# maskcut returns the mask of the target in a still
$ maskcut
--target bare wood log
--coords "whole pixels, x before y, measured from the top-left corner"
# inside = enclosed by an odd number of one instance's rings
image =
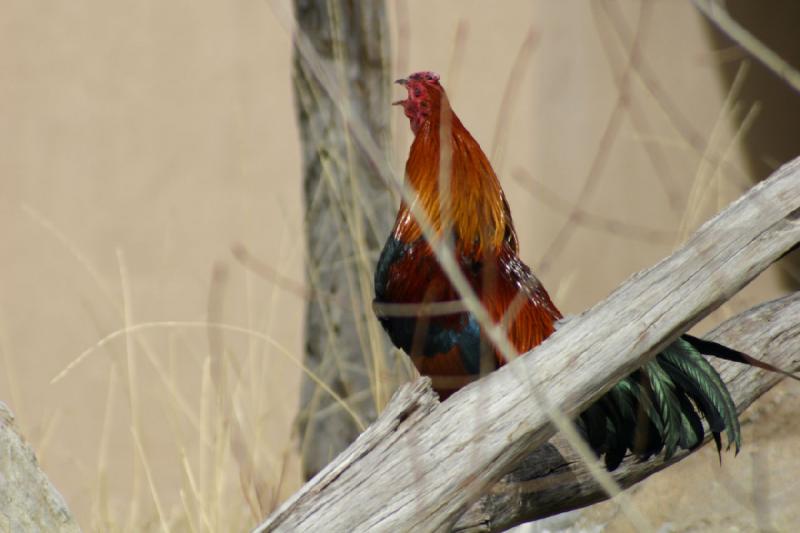
[[[510,473],[504,477],[460,519],[454,530],[463,533],[502,531],[521,523],[536,520],[589,505],[608,498],[563,437],[555,435],[549,442],[532,453]],[[781,368],[795,370],[800,368],[800,291],[785,297],[760,305],[726,321],[704,337],[736,348]],[[716,365],[731,392],[739,414],[780,380],[782,376],[734,363],[723,361]],[[669,460],[657,459],[641,462],[629,456],[613,474],[620,487],[626,488],[691,455],[694,451],[681,450]]]
[[[365,313],[372,298],[372,271],[376,254],[389,233],[395,212],[394,202],[371,162],[348,136],[348,119],[338,110],[343,104],[351,118],[363,127],[382,153],[388,153],[390,83],[389,76],[389,30],[385,2],[293,0],[298,28],[316,52],[315,57],[337,76],[336,84],[347,89],[342,92],[345,103],[332,101],[329,91],[314,77],[303,54],[295,52],[293,85],[295,93],[303,161],[307,256],[307,285],[312,288],[306,314],[305,353],[307,366],[333,390],[367,423],[377,417],[377,406],[388,400],[390,389],[378,390],[373,375],[387,376],[385,354],[389,353],[389,339],[377,328],[374,319]],[[304,475],[309,479],[355,439],[362,429],[316,381],[304,375],[301,392],[301,412],[298,418]]]
[[[16,429],[13,416],[5,404],[0,401],[0,531],[41,531],[69,533],[79,533],[80,529],[74,520],[64,500],[40,468],[33,451]]]
[[[774,173],[698,230],[682,248],[653,267],[633,276],[603,302],[564,325],[527,357],[523,357],[458,392],[440,405],[424,380],[402,388],[381,417],[346,450],[263,523],[256,531],[284,530],[337,531],[445,531],[451,529],[462,514],[505,473],[554,435],[547,408],[534,400],[531,388],[535,386],[572,418],[597,399],[613,385],[753,279],[759,272],[800,242],[800,158]]]

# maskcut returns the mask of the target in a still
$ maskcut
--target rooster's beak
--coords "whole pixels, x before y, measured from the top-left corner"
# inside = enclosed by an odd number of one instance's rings
[[[401,78],[402,79],[398,79],[393,83],[398,84],[407,87],[408,81],[407,79]],[[392,105],[402,105],[407,101],[405,100],[400,100],[392,103]]]

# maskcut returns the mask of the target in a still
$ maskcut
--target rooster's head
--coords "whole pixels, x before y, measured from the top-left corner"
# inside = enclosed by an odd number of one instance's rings
[[[395,80],[395,83],[402,85],[408,90],[408,99],[394,102],[394,105],[402,105],[405,115],[409,118],[412,131],[416,134],[420,127],[433,116],[439,112],[444,91],[439,82],[439,76],[435,73],[427,71],[413,73],[407,78]]]

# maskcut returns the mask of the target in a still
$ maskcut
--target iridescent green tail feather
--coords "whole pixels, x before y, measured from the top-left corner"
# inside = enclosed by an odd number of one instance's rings
[[[727,435],[727,447],[734,445],[737,454],[741,446],[741,432],[735,405],[726,386],[714,368],[692,342],[694,338],[681,337],[640,369],[629,375],[580,415],[579,424],[592,448],[600,455],[604,455],[606,466],[609,470],[615,469],[629,452],[644,460],[663,451],[666,460],[678,449],[691,449],[702,443],[704,434],[701,416],[706,420],[719,452],[721,448],[721,432]],[[713,354],[716,344],[702,341],[701,345]],[[739,353],[727,348],[731,353]]]

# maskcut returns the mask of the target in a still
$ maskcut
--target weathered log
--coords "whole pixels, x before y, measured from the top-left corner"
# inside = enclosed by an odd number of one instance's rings
[[[63,498],[51,483],[39,466],[33,451],[16,429],[13,416],[5,404],[0,401],[0,531],[33,531],[71,533],[79,533],[80,529],[74,520]]]
[[[512,472],[505,476],[460,519],[454,531],[474,533],[506,530],[515,525],[586,506],[607,499],[606,494],[561,435],[555,435],[549,442],[529,455]],[[780,368],[798,371],[800,365],[800,291],[785,297],[760,305],[726,321],[704,337],[736,348]],[[729,388],[740,413],[778,382],[782,376],[727,361],[715,364]],[[681,450],[668,461],[658,458],[643,462],[629,456],[612,475],[622,488],[626,488],[694,453],[698,448],[691,451]]]
[[[335,460],[258,527],[257,531],[285,530],[366,531],[442,531],[451,529],[462,514],[492,485],[554,434],[549,405],[558,405],[565,415],[574,417],[618,381],[738,291],[766,267],[800,242],[800,158],[787,164],[699,229],[683,247],[651,268],[633,276],[604,301],[564,325],[529,355],[519,359],[453,395],[449,401],[439,404],[423,379],[401,389],[380,418]]]

